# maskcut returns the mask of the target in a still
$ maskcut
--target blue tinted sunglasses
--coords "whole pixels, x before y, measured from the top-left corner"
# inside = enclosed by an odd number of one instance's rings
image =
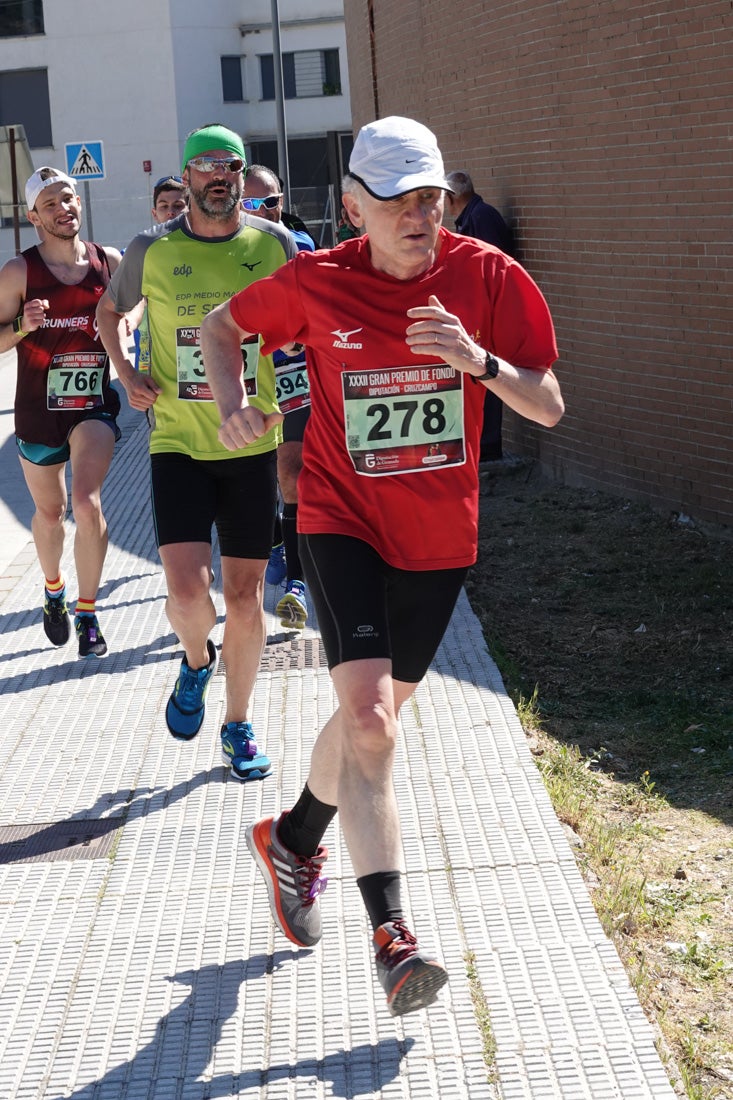
[[[252,211],[257,211],[263,206],[268,209],[275,209],[283,195],[281,194],[260,198],[242,198],[242,205],[245,210]]]

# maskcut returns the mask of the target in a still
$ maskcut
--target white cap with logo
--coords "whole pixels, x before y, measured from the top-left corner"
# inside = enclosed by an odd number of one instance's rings
[[[427,127],[412,119],[396,116],[391,116],[365,125],[358,133],[350,158],[348,175],[360,182],[372,196],[381,200],[387,200],[416,189],[433,187],[452,192],[453,190],[445,177],[443,161],[435,136]]]
[[[71,187],[76,195],[76,182],[69,176],[53,167],[43,166],[35,171],[28,180],[25,187],[25,199],[29,211],[34,208],[39,195],[46,188],[55,184],[62,183]]]

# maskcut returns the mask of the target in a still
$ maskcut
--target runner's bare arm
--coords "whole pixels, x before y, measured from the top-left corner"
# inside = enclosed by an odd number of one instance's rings
[[[119,250],[110,246],[103,246],[103,251],[105,252],[109,265],[110,273],[113,273],[119,265],[122,257]]]
[[[107,290],[98,303],[96,314],[99,335],[110,359],[111,364],[126,391],[131,407],[139,411],[144,411],[154,404],[161,390],[150,375],[137,372],[128,355],[128,345],[129,337],[125,315],[117,312]]]
[[[22,326],[28,326],[22,329],[26,333],[40,326],[43,320],[43,311],[37,319],[31,307],[32,303],[25,303],[27,273],[25,261],[22,257],[15,257],[4,265],[0,272],[0,353],[15,347],[24,337],[14,331],[13,322],[16,317],[23,315]],[[25,318],[26,306],[29,317]]]
[[[202,320],[200,332],[200,342],[205,372],[223,424],[219,431],[219,441],[230,450],[237,450],[255,441],[283,419],[280,413],[265,415],[258,409],[249,405],[242,378],[242,366],[241,343],[247,338],[256,334],[240,329],[232,317],[228,301],[217,307]]]
[[[147,301],[143,298],[136,306],[125,314],[126,330],[129,337],[139,326],[145,311]]]

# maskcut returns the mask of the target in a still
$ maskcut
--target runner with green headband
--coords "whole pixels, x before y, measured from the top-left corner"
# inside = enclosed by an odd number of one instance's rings
[[[210,592],[213,524],[218,529],[226,619],[221,650],[226,672],[226,705],[221,732],[222,754],[233,776],[243,780],[266,777],[272,766],[257,744],[248,714],[265,635],[263,577],[272,542],[276,492],[276,452],[280,429],[272,357],[262,355],[258,338],[242,345],[243,378],[250,401],[261,410],[269,428],[257,442],[231,453],[218,440],[219,417],[207,382],[199,345],[200,322],[209,311],[241,289],[281,267],[297,250],[285,228],[250,216],[241,209],[245,152],[240,136],[217,122],[193,131],[185,141],[181,174],[190,196],[189,212],[136,237],[125,251],[118,278],[99,302],[99,332],[133,408],[155,414],[150,443],[153,509],[156,537],[168,587],[167,615],[185,653],[166,711],[167,728],[174,737],[185,742],[196,736],[204,720],[206,696],[217,664],[217,650],[211,635],[217,618]],[[147,300],[151,345],[151,374],[139,375],[129,361],[123,315],[142,298]]]

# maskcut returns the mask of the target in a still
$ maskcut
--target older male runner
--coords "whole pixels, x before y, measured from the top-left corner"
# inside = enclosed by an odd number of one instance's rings
[[[249,332],[262,332],[265,350],[293,340],[306,345],[311,392],[311,416],[305,439],[299,490],[300,549],[339,705],[317,738],[306,785],[293,809],[250,825],[246,838],[266,882],[274,920],[289,939],[302,946],[314,945],[321,936],[319,901],[326,850],[320,842],[336,811],[373,929],[377,973],[393,1015],[428,1006],[448,976],[438,961],[421,948],[405,922],[400,893],[401,832],[392,776],[398,713],[424,675],[441,640],[477,547],[478,501],[477,461],[484,390],[489,386],[516,412],[550,428],[564,413],[560,388],[550,367],[558,354],[549,310],[537,286],[519,264],[493,246],[441,229],[446,178],[435,135],[414,120],[391,117],[364,126],[354,144],[343,200],[352,222],[367,232],[331,250],[300,254],[289,265],[215,309],[201,325],[206,370],[222,420],[220,439],[228,448],[256,445],[267,425],[241,385],[237,348]]]

